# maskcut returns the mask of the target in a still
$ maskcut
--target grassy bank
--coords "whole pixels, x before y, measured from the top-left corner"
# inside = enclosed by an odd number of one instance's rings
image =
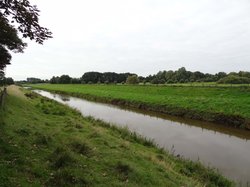
[[[91,100],[95,100],[104,102],[108,102],[113,104],[129,106],[179,116],[195,119],[213,122],[229,125],[237,127],[250,129],[250,89],[246,87],[239,88],[191,87],[177,87],[155,86],[139,86],[117,85],[66,85],[44,84],[39,84],[35,85],[29,85],[36,88],[68,94],[79,97],[83,97]]]
[[[0,112],[0,182],[1,186],[125,186],[232,186],[233,184],[213,171],[205,168],[199,164],[177,158],[155,147],[151,142],[130,133],[125,129],[118,129],[100,121],[89,118],[84,118],[76,111],[27,91],[21,91],[16,87],[8,87],[8,95],[4,107]]]
[[[222,88],[235,87],[239,87],[237,88],[241,87],[243,88],[250,87],[250,84],[225,84],[214,82],[189,82],[187,83],[179,83],[163,84],[157,84],[145,83],[145,85],[158,86],[176,87],[213,87],[218,88],[218,87]],[[140,85],[144,85],[143,83],[139,83]]]

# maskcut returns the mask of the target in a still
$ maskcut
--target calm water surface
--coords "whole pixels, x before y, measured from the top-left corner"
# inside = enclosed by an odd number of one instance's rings
[[[107,104],[92,102],[83,99],[61,95],[39,90],[34,90],[41,95],[55,100],[78,110],[85,116],[92,116],[94,117],[121,127],[128,127],[130,130],[138,133],[149,139],[153,139],[159,146],[184,157],[195,161],[200,160],[205,165],[217,168],[224,175],[240,183],[238,185],[247,186],[247,181],[250,181],[250,132],[221,126],[216,124],[184,119],[165,115],[160,115],[156,113],[137,110],[126,109]]]

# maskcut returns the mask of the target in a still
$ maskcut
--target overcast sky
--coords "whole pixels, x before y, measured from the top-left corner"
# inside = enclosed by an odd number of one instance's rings
[[[48,40],[42,45],[27,41],[29,45],[23,54],[13,54],[12,65],[7,67],[7,76],[11,76],[16,80],[26,79],[27,77],[50,78],[55,75],[67,74],[73,77],[80,77],[86,71],[115,72],[132,72],[143,76],[156,73],[160,70],[174,70],[185,66],[187,70],[214,73],[221,71],[229,72],[242,70],[250,71],[250,0],[180,0],[176,1],[170,0],[64,0],[57,1],[47,0],[31,0],[41,10],[40,17],[41,25],[50,29],[53,33],[53,39]]]

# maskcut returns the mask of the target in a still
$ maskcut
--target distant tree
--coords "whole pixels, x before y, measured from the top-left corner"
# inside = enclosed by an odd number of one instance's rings
[[[242,77],[233,75],[228,75],[227,77],[221,78],[218,82],[218,83],[229,84],[250,84],[250,78],[246,77]]]
[[[27,83],[33,83],[31,84],[39,83],[43,83],[44,81],[38,78],[37,78],[29,77],[31,78],[27,78]]]
[[[169,84],[173,84],[175,82],[171,79],[168,79],[166,83]]]
[[[165,78],[166,72],[167,71],[159,71],[156,75],[157,82],[161,83],[165,83],[166,81],[166,76]]]
[[[152,84],[159,84],[159,80],[155,77],[156,78],[154,78],[149,82]]]
[[[215,81],[217,81],[227,76],[227,73],[223,72],[219,72],[214,75],[215,77]]]
[[[125,82],[128,76],[134,74],[128,73],[120,73],[120,74],[113,72],[106,72],[102,73],[98,72],[85,72],[81,78],[81,83],[90,83],[90,82],[95,84],[98,83],[98,84],[101,83],[109,84],[114,83],[120,83]]]
[[[60,77],[56,77],[54,76],[50,79],[50,83],[54,84],[63,83],[69,83],[76,84],[80,83],[85,84],[103,84],[101,83],[110,84],[117,84],[115,83],[124,84],[125,82],[128,84],[133,84],[130,81],[131,77],[137,76],[135,83],[136,85],[139,81],[144,84],[148,83],[157,84],[166,84],[164,83],[170,84],[177,83],[200,82],[215,82],[219,80],[228,76],[226,72],[219,72],[215,74],[203,73],[199,71],[192,72],[187,70],[183,67],[175,71],[169,70],[170,71],[163,70],[165,71],[160,71],[154,75],[150,75],[146,77],[140,76],[139,77],[135,74],[129,73],[124,73],[106,72],[102,73],[98,72],[87,72],[83,74],[81,78],[72,78],[67,75],[64,75]],[[228,75],[233,75],[239,77],[243,77],[243,81],[245,80],[244,77],[250,78],[250,72],[240,71],[239,73],[233,72]]]
[[[54,76],[50,79],[50,83],[53,84],[58,84],[59,82],[59,77],[58,76]]]
[[[175,71],[169,70],[171,71],[159,71],[157,74],[148,76],[144,79],[148,82],[150,82],[153,84],[159,84],[168,83],[166,84],[179,83],[198,82],[209,82],[218,81],[219,79],[220,78],[225,77],[227,74],[223,72],[219,72],[216,76],[208,73],[205,74],[199,71],[192,72],[185,69],[185,67],[182,67]]]
[[[14,80],[10,77],[6,78],[5,77],[1,79],[0,80],[0,84],[1,86],[6,85],[10,85],[14,84]]]
[[[5,83],[8,85],[10,85],[14,84],[14,80],[10,77],[8,77],[5,79]]]
[[[179,82],[186,82],[184,81],[189,79],[189,74],[186,70],[185,67],[182,67],[178,69],[175,73],[175,79]]]
[[[93,83],[96,83],[102,79],[102,74],[98,72],[86,72],[86,74],[85,72],[81,78],[81,82],[84,83],[91,83],[89,82]]]
[[[168,70],[165,74],[165,77],[166,83],[172,83],[173,81],[174,72],[171,70],[169,72]]]
[[[141,76],[138,77],[140,83],[144,83],[145,85],[146,82],[145,77]]]
[[[57,83],[64,84],[70,84],[71,83],[71,79],[73,79],[68,75],[62,75],[61,77],[60,75],[59,82]]]
[[[199,71],[195,71],[195,73],[194,71],[190,77],[190,82],[194,82],[200,80],[201,80],[205,77],[204,73],[203,73]]]
[[[126,82],[128,84],[138,84],[139,82],[138,76],[136,75],[130,75],[132,76],[128,76]]]
[[[241,77],[245,77],[250,78],[250,72],[244,71],[239,71],[238,75]]]
[[[120,83],[125,83],[129,75],[130,76],[135,75],[132,73],[126,72],[128,73],[121,73],[119,74],[117,82]]]
[[[117,82],[118,76],[120,76],[116,73],[112,72],[106,72],[104,73],[99,73],[101,74],[100,78],[101,77],[99,81],[100,83],[109,82],[107,83],[112,83]]]
[[[227,75],[230,76],[238,76],[238,73],[234,72],[231,72]]]
[[[145,78],[146,83],[147,82],[151,82],[155,77],[155,75],[150,75],[146,77]]]
[[[203,79],[200,79],[201,81],[206,82],[212,82],[216,81],[215,76],[211,74],[207,73],[206,73]]]
[[[9,64],[11,60],[11,56],[8,50],[15,52],[23,52],[23,51],[27,44],[23,42],[20,37],[27,38],[31,40],[35,40],[37,43],[42,44],[45,39],[51,38],[52,33],[46,28],[40,26],[38,16],[39,18],[39,11],[36,6],[31,5],[28,0],[1,0],[0,5],[0,72]]]
[[[81,82],[80,78],[72,78],[71,80],[71,84],[80,84]]]

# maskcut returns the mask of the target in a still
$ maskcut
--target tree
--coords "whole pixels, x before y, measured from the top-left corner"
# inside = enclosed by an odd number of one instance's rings
[[[183,82],[189,78],[188,73],[185,68],[186,67],[182,67],[180,68],[176,71],[175,72],[175,79],[179,82]]]
[[[218,81],[217,81],[220,85],[221,83],[224,84],[250,84],[250,78],[237,76],[233,75],[229,75],[227,76],[222,78]]]
[[[9,77],[5,79],[5,83],[8,85],[10,85],[14,84],[14,80],[10,77]]]
[[[55,76],[57,77],[53,76],[50,80],[50,83],[53,84],[58,84],[59,82],[59,78],[61,77]]]
[[[80,84],[81,82],[80,78],[72,78],[70,83],[73,84]]]
[[[217,81],[227,76],[228,75],[224,72],[219,72],[215,74],[215,80]]]
[[[139,82],[138,76],[136,75],[130,75],[132,76],[128,76],[126,82],[128,84],[138,84]]]
[[[71,83],[71,79],[73,79],[68,75],[62,75],[61,77],[60,75],[59,82],[61,84],[70,84]]]
[[[27,45],[27,44],[23,42],[22,38],[28,38],[31,40],[35,40],[38,44],[43,44],[43,41],[47,39],[52,37],[52,33],[46,28],[39,26],[39,11],[36,6],[31,5],[28,0],[1,0],[0,3],[0,72],[2,72],[6,65],[10,64],[11,58],[11,54],[10,56],[9,50],[15,52],[22,52]]]
[[[33,84],[39,83],[43,83],[44,81],[38,78],[30,77],[28,79],[27,77],[27,82]]]
[[[0,79],[0,86],[7,85],[9,85],[14,84],[14,80],[10,77],[6,78]]]
[[[244,71],[239,71],[238,75],[241,77],[245,77],[250,78],[250,72]]]
[[[86,74],[85,72],[81,78],[81,82],[84,83],[96,83],[101,80],[102,76],[102,74],[98,72],[86,72]]]

